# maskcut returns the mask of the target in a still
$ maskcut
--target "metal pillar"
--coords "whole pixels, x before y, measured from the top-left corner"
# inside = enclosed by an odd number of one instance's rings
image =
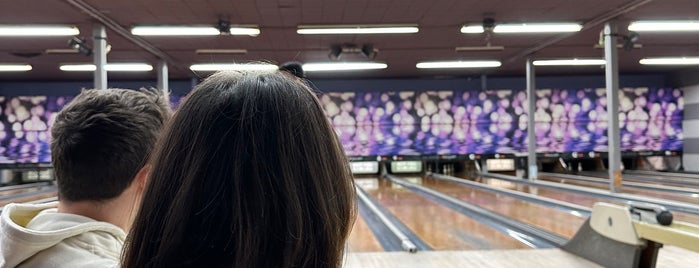
[[[94,89],[107,89],[107,72],[105,67],[107,63],[106,54],[106,31],[104,26],[100,24],[95,24],[93,28],[93,40],[94,38],[93,57],[94,64],[96,67],[94,74]]]
[[[621,172],[620,138],[619,121],[619,114],[618,110],[619,102],[618,94],[619,88],[617,39],[616,34],[616,26],[614,22],[606,22],[604,29],[604,46],[606,65],[605,64],[608,123],[608,167],[611,192],[620,192],[622,183]]]
[[[162,60],[158,63],[157,76],[158,74],[157,87],[161,92],[162,90],[164,94],[168,94],[169,90],[169,81],[168,66],[166,61]]]
[[[527,110],[528,116],[527,132],[528,138],[528,180],[536,180],[538,175],[538,169],[536,155],[536,143],[535,120],[536,93],[535,78],[535,69],[533,64],[533,60],[529,58],[526,63],[527,95],[527,102],[528,106]]]

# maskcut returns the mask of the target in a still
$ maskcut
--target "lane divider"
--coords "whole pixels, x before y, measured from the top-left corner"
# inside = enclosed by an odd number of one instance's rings
[[[363,190],[356,186],[355,185],[356,190],[359,200],[365,204],[369,208],[373,214],[377,216],[383,225],[384,225],[388,228],[395,237],[399,239],[401,243],[401,247],[405,250],[411,253],[417,253],[417,246],[409,239],[407,235],[400,230],[376,205],[372,202]]]

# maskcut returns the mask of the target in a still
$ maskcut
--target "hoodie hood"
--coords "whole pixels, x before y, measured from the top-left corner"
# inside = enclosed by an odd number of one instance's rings
[[[94,255],[102,259],[118,259],[126,234],[121,228],[108,223],[96,221],[90,218],[78,215],[57,212],[57,202],[41,204],[10,204],[4,207],[0,221],[0,267],[14,267],[41,253],[47,253],[42,258],[54,258],[56,254],[60,254],[62,259],[79,258],[86,254]],[[59,247],[60,243],[71,239],[77,239],[67,246]]]

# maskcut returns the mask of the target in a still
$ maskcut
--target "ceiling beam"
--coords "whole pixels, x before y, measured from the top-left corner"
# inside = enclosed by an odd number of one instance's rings
[[[598,15],[583,24],[582,32],[583,31],[604,23],[619,16],[627,13],[654,0],[633,0],[621,6]],[[507,64],[529,56],[545,48],[561,41],[576,34],[576,32],[573,33],[569,33],[561,34],[538,44],[538,45],[532,47],[521,51],[505,61]]]
[[[100,22],[113,31],[155,56],[167,62],[172,67],[178,67],[179,62],[169,55],[140,37],[132,35],[130,31],[122,26],[113,19],[107,16],[92,6],[81,0],[65,0],[66,2]]]

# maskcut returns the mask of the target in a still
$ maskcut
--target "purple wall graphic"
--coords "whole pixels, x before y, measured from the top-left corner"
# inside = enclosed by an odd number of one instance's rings
[[[55,119],[56,114],[68,103],[72,100],[75,96],[27,96],[5,97],[0,96],[0,131],[0,164],[33,163],[51,163],[50,144],[50,129]],[[174,108],[184,97],[176,95],[170,95],[170,101]]]
[[[0,109],[2,113],[0,117],[0,163],[50,163],[50,133],[49,129],[54,119],[57,112],[72,99],[72,96],[20,96],[16,97],[0,97]]]
[[[406,155],[485,154],[527,152],[527,97],[524,90],[502,90],[474,91],[458,90],[452,91],[339,92],[319,95],[321,102],[349,156]],[[537,152],[607,152],[606,93],[604,89],[543,89],[537,91],[536,124]],[[680,89],[654,88],[625,88],[620,91],[621,146],[623,151],[649,151],[682,150],[683,97]],[[57,112],[74,97],[70,96],[19,96],[0,98],[0,164],[17,163],[50,163],[50,128]],[[174,94],[170,97],[173,108],[185,98]]]
[[[328,93],[320,96],[321,102],[335,128],[349,156],[404,155],[483,154],[527,152],[527,118],[526,95],[524,90],[487,90],[489,91],[365,92],[360,93],[350,92]],[[536,124],[537,152],[607,152],[606,93],[604,89],[545,89],[537,91]],[[648,88],[623,88],[620,95],[620,123],[623,151],[649,151],[682,150],[682,130],[681,125],[683,109],[682,92],[678,89]]]

